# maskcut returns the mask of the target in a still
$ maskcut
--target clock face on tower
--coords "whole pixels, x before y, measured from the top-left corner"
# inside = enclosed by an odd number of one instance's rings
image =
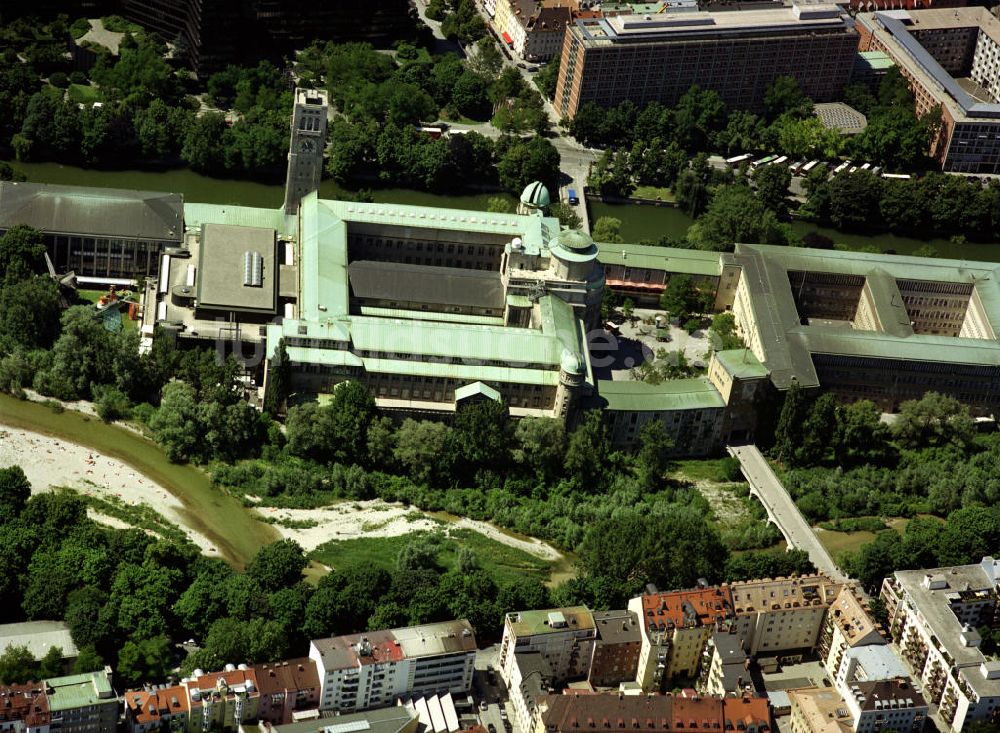
[[[315,148],[315,144],[313,140],[309,139],[305,139],[299,142],[299,146],[300,152],[306,153],[310,153],[314,152]]]

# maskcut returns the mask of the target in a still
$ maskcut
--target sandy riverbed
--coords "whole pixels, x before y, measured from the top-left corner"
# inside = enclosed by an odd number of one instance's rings
[[[307,552],[330,540],[347,540],[362,537],[393,537],[417,531],[445,527],[468,528],[504,544],[521,550],[547,561],[558,562],[563,556],[555,549],[539,540],[513,537],[487,523],[464,518],[451,522],[435,519],[411,507],[377,500],[344,502],[322,508],[309,510],[260,507],[256,509],[262,516],[276,520],[274,525],[283,537],[295,539]],[[315,526],[304,528],[283,526],[281,522],[290,520],[294,523],[315,522]]]
[[[35,492],[61,487],[69,487],[86,494],[115,498],[132,505],[143,503],[153,507],[168,520],[182,528],[191,540],[207,554],[217,555],[218,551],[207,538],[187,527],[180,511],[182,507],[180,501],[160,486],[123,463],[76,444],[63,440],[28,431],[0,425],[0,466],[21,465]],[[97,520],[110,526],[122,527],[124,523],[114,518],[92,514]]]

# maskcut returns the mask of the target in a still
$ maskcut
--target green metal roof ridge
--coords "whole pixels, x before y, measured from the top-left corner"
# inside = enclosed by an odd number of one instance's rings
[[[603,264],[627,266],[663,270],[675,273],[708,276],[721,276],[722,266],[719,253],[697,250],[650,245],[597,243],[598,251],[598,260]]]
[[[725,408],[725,402],[720,394],[707,378],[703,377],[690,378],[664,381],[659,384],[653,384],[632,380],[599,380],[597,384],[599,397],[605,402],[605,409],[612,410],[647,412],[716,408]]]

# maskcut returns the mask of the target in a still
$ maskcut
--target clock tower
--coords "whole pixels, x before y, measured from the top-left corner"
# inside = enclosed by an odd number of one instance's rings
[[[296,213],[302,197],[319,188],[322,176],[328,113],[328,99],[326,90],[305,89],[297,88],[295,92],[284,203],[284,210],[287,215]]]

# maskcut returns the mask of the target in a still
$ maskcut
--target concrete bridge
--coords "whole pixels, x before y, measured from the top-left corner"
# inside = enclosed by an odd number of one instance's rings
[[[837,566],[762,455],[755,445],[727,446],[728,453],[740,461],[742,472],[749,484],[751,495],[758,499],[764,507],[770,520],[781,532],[789,546],[806,551],[817,569],[839,583],[850,580]]]

